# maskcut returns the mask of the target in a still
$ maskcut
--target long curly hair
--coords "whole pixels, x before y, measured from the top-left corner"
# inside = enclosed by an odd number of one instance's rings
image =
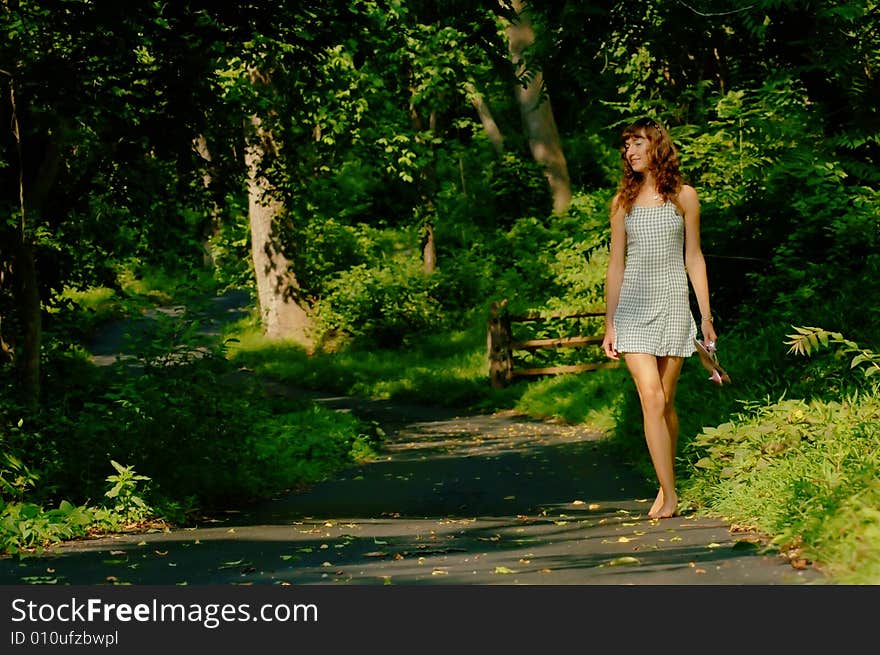
[[[656,182],[658,191],[664,201],[671,201],[682,211],[678,198],[683,182],[680,171],[677,151],[667,131],[656,121],[647,117],[638,119],[624,128],[621,135],[621,157],[623,164],[623,175],[619,184],[615,207],[622,206],[628,213],[632,207],[644,181],[644,175],[633,170],[626,158],[626,142],[631,138],[643,136],[649,140],[648,152],[651,158],[650,168]]]

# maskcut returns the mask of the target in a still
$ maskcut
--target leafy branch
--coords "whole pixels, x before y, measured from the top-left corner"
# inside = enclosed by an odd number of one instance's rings
[[[844,338],[842,334],[815,327],[804,327],[792,326],[798,334],[785,335],[791,339],[784,343],[790,345],[789,354],[798,354],[808,356],[821,347],[827,347],[831,344],[837,344],[841,346],[844,353],[856,353],[849,364],[851,369],[861,364],[868,364],[864,370],[865,378],[880,372],[880,355],[869,350],[861,348],[857,343]]]

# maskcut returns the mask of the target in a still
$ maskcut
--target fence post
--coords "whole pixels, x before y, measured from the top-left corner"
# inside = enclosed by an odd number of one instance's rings
[[[490,307],[487,332],[489,369],[489,374],[492,387],[498,389],[508,386],[512,380],[513,361],[511,324],[507,310],[507,299],[500,302],[493,302]]]

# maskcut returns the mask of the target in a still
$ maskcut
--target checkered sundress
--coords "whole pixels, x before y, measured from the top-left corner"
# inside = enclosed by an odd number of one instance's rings
[[[622,353],[645,353],[661,356],[688,357],[696,351],[692,341],[696,336],[696,326],[689,306],[689,288],[684,262],[684,219],[674,204],[668,201],[664,205],[653,207],[633,206],[625,218],[626,240],[626,263],[618,304],[613,320],[615,335],[615,348]]]

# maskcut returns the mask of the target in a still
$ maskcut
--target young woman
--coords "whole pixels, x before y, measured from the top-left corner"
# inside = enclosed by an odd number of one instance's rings
[[[659,484],[659,491],[649,511],[651,518],[667,518],[676,514],[678,499],[675,488],[674,461],[678,431],[678,419],[674,405],[676,385],[684,359],[695,352],[696,325],[690,310],[688,280],[693,288],[700,312],[701,332],[705,341],[715,343],[716,337],[711,317],[706,267],[700,244],[699,203],[695,188],[682,183],[676,150],[666,130],[653,120],[642,117],[624,129],[622,136],[623,176],[611,207],[610,259],[606,279],[606,312],[603,348],[609,358],[617,360],[621,354],[638,390],[643,417],[645,438]]]

